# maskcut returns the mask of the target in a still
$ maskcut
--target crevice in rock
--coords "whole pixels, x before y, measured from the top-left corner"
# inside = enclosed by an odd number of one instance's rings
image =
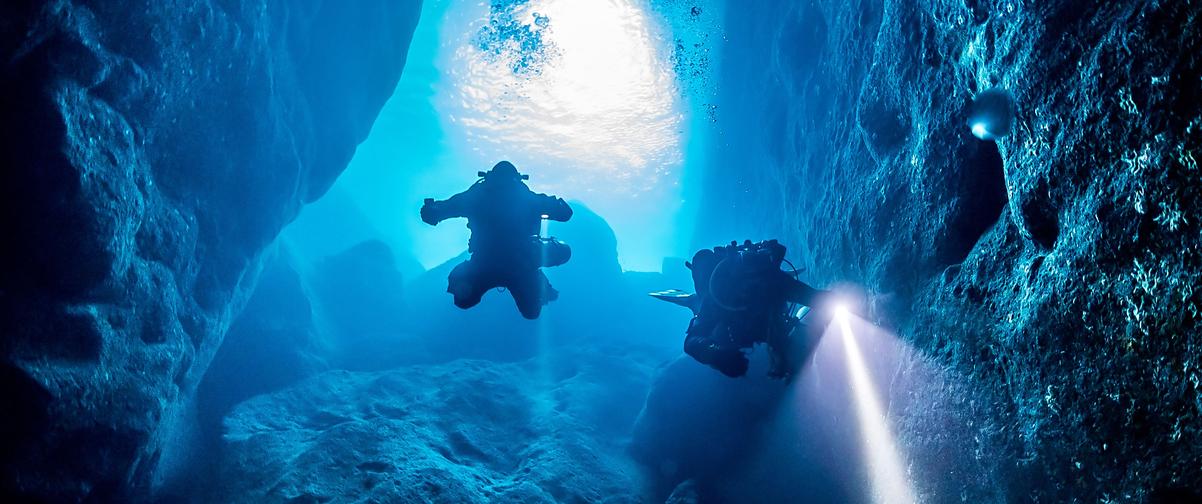
[[[1058,211],[1052,204],[1048,195],[1050,190],[1047,180],[1039,180],[1033,190],[1023,192],[1026,196],[1015,200],[1017,205],[1015,220],[1025,236],[1044,249],[1049,250],[1053,248],[1059,236],[1059,218]]]
[[[971,12],[973,23],[977,25],[984,24],[989,18],[989,12],[988,3],[984,0],[965,0],[965,5],[969,10]]]
[[[959,264],[964,260],[984,234],[996,224],[1008,200],[1002,159],[996,144],[992,142],[977,142],[964,159],[959,169],[962,175],[959,186],[959,193],[945,225],[941,238],[938,243],[937,258],[941,265]]]

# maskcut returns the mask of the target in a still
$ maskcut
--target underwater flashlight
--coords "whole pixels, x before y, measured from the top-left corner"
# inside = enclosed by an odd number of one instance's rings
[[[845,320],[850,317],[850,310],[847,305],[843,303],[839,303],[834,306],[833,310],[834,314],[837,319]]]

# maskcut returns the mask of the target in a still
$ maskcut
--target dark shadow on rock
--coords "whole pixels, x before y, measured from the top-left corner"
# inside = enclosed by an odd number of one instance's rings
[[[1020,229],[1024,236],[1045,250],[1051,250],[1055,246],[1060,234],[1059,210],[1051,199],[1051,185],[1047,180],[1041,179],[1028,180],[1026,185],[1031,187],[1018,186],[1014,188],[1015,199],[1011,204],[1012,211],[1011,215],[1014,222]]]
[[[987,230],[996,224],[1008,200],[1002,159],[995,142],[970,140],[959,143],[959,151],[952,157],[960,163],[956,168],[960,171],[948,191],[956,197],[938,238],[936,254],[937,263],[944,265],[960,264],[965,259]]]
[[[5,363],[0,365],[0,393],[4,393],[7,403],[20,406],[0,415],[0,460],[5,464],[14,464],[29,456],[30,451],[37,449],[36,443],[31,442],[47,434],[45,421],[49,413],[45,411],[51,402],[52,396],[45,388],[21,369]],[[19,488],[13,488],[11,474],[3,473],[0,485],[0,498],[6,502],[19,502],[23,501]]]
[[[785,387],[762,376],[751,376],[741,379],[730,379],[686,356],[682,356],[664,367],[652,385],[633,431],[630,448],[631,454],[649,470],[657,498],[664,498],[684,480],[694,480],[703,500],[716,491],[708,485],[724,474],[732,472],[752,447],[760,429],[768,420],[784,396]]]
[[[197,390],[198,416],[202,431],[211,439],[218,437],[221,420],[237,403],[256,395],[277,390],[323,370],[327,367],[314,325],[312,305],[293,260],[287,250],[281,250],[262,271],[257,288],[243,311],[232,325]]]

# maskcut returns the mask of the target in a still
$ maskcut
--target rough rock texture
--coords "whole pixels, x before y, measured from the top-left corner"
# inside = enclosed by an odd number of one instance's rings
[[[328,371],[282,392],[257,397],[240,405],[226,420],[225,446],[221,464],[224,483],[212,499],[225,502],[641,502],[643,489],[639,468],[622,453],[621,438],[611,432],[629,430],[649,369],[634,359],[577,354],[563,360],[510,363],[464,360],[430,366],[413,366],[378,372]],[[620,381],[600,388],[596,384],[616,378]]]
[[[0,5],[0,165],[0,232],[5,244],[0,250],[0,388],[11,398],[0,433],[1,494],[58,500],[113,499],[145,488],[184,403],[202,374],[256,274],[259,253],[306,202],[319,197],[341,171],[397,81],[419,10],[418,0],[361,2],[248,0],[176,1],[16,1]]]
[[[928,400],[954,405],[971,422],[965,443],[995,474],[984,488],[930,483],[928,497],[940,500],[1047,502],[1156,499],[1202,488],[1202,396],[1200,386],[1202,275],[1199,150],[1202,139],[1200,4],[1190,2],[942,1],[913,2],[793,2],[728,11],[728,41],[718,114],[724,143],[741,147],[720,152],[706,197],[733,203],[702,219],[709,228],[744,229],[762,222],[761,233],[783,235],[816,280],[861,282],[877,293],[882,316],[907,342],[946,370],[958,386],[928,390]],[[1019,110],[1014,134],[993,144],[973,139],[963,121],[973,93],[997,85],[1013,93]],[[914,408],[898,416],[901,445],[915,447],[958,434],[943,429],[939,409]]]

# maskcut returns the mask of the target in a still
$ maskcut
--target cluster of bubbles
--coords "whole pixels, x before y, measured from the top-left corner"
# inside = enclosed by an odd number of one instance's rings
[[[554,60],[559,54],[558,48],[546,35],[551,19],[547,16],[534,11],[529,13],[529,20],[526,19],[526,6],[530,0],[493,0],[490,5],[487,24],[482,27],[473,38],[473,44],[484,58],[492,63],[501,63],[508,67],[515,76],[534,77],[540,75],[546,64]]]

